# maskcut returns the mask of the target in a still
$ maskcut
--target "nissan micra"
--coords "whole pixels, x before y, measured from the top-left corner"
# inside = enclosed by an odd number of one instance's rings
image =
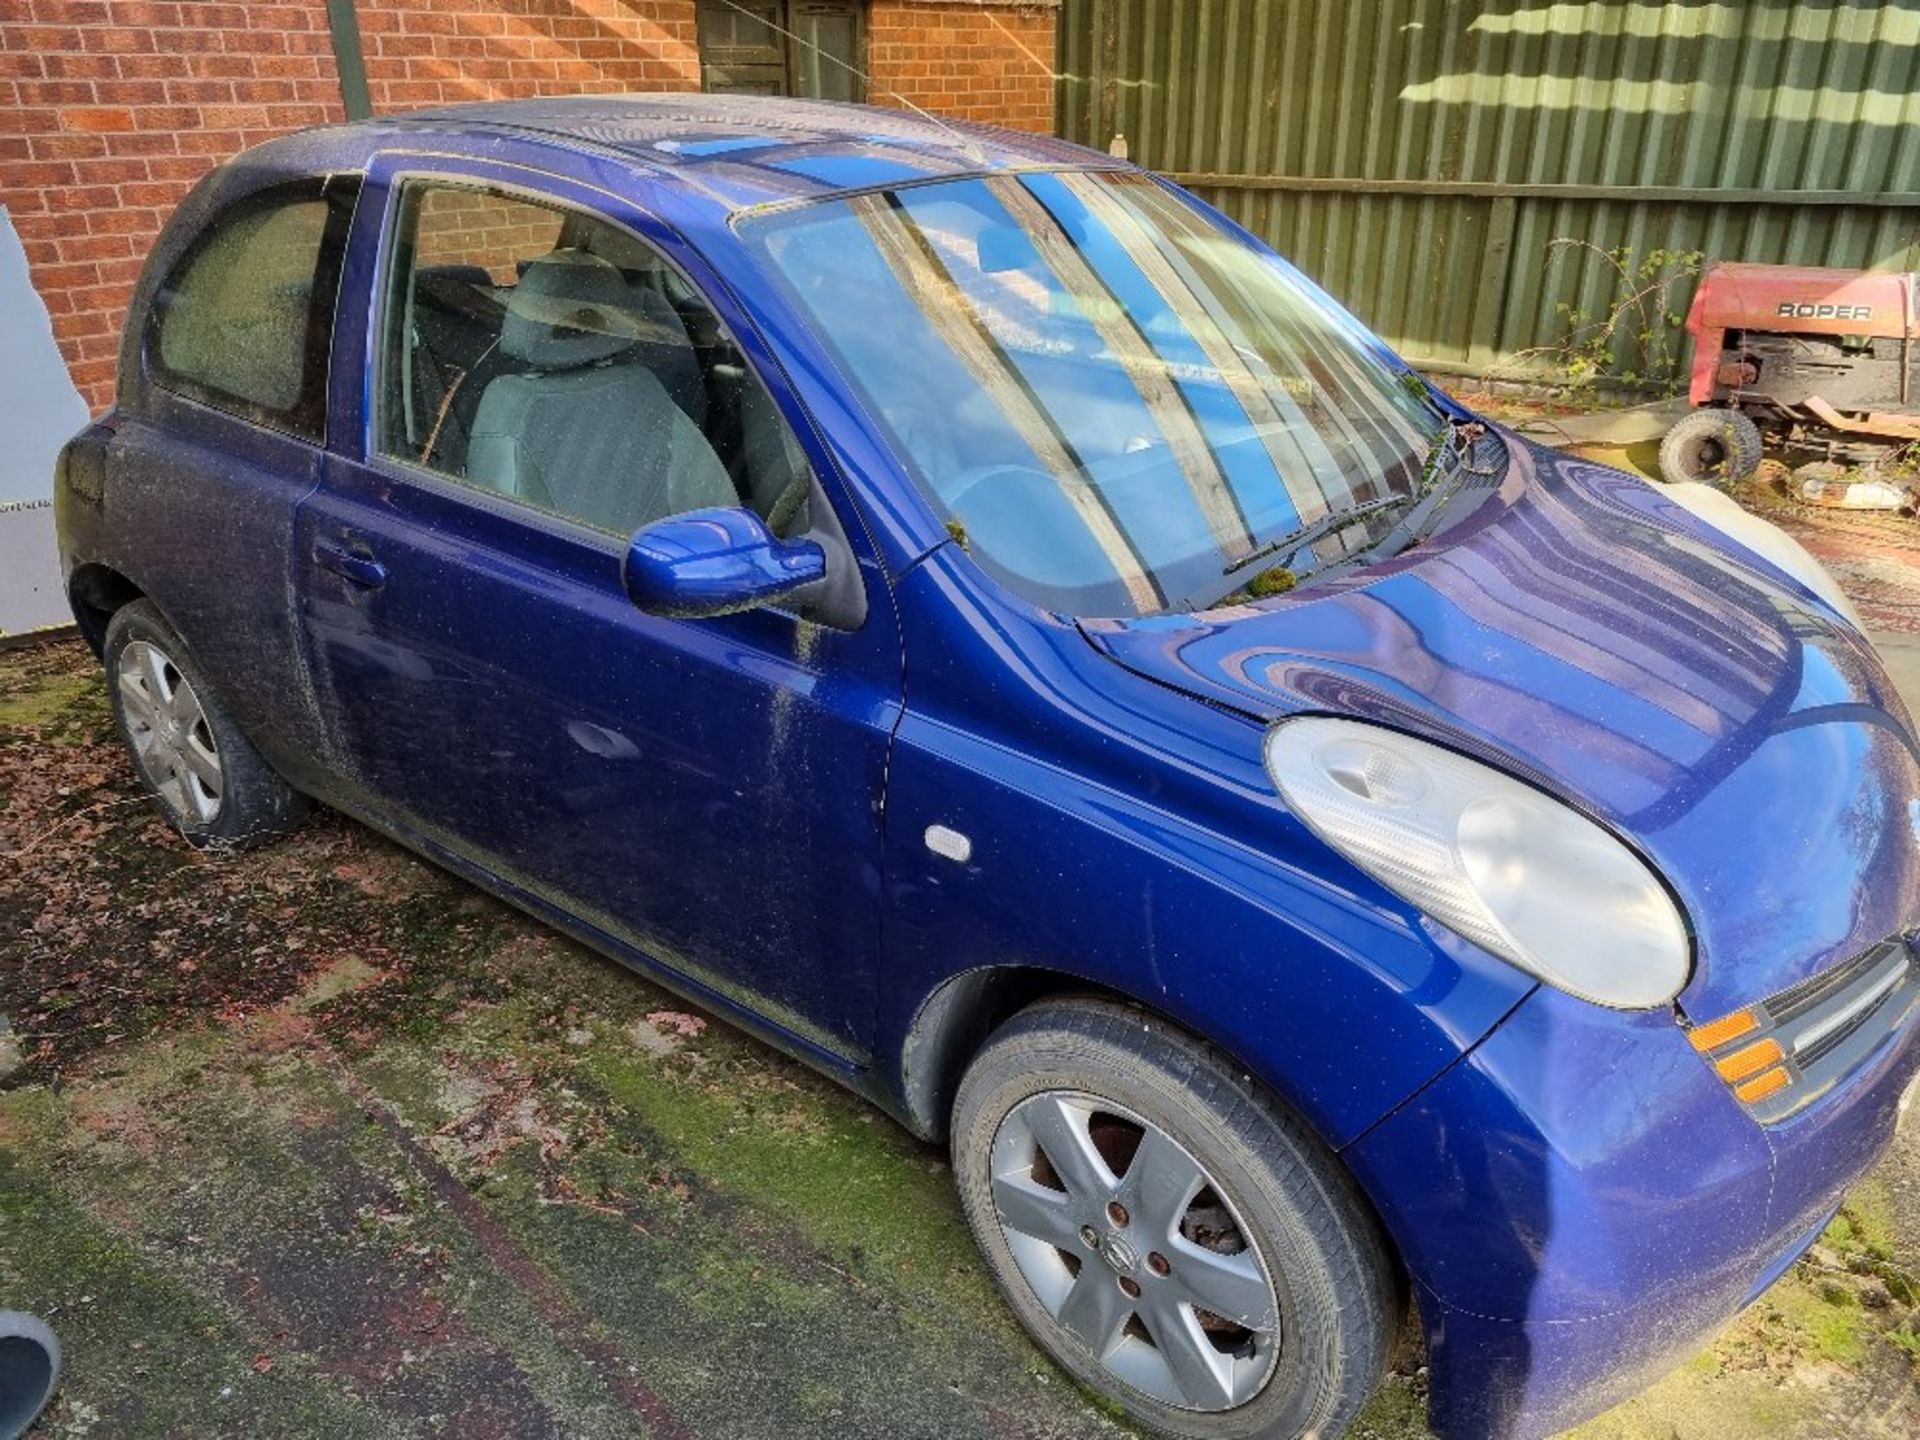
[[[180,206],[136,288],[113,409],[66,448],[57,490],[65,579],[139,773],[191,841],[242,846],[287,831],[312,798],[346,812],[839,1078],[951,1153],[964,1212],[1008,1304],[1060,1365],[1153,1431],[1199,1440],[1336,1435],[1367,1398],[1410,1303],[1430,1351],[1432,1425],[1451,1438],[1540,1434],[1595,1413],[1674,1363],[1783,1272],[1889,1140],[1917,1064],[1920,784],[1915,729],[1841,595],[1805,552],[1713,491],[1672,489],[1544,451],[1460,408],[1232,221],[1150,174],[1068,144],[857,107],[680,96],[494,103],[324,129],[267,143],[219,168]]]

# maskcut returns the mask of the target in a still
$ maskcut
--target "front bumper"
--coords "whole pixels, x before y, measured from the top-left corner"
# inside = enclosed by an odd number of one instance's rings
[[[1449,1440],[1545,1435],[1577,1423],[1643,1388],[1688,1355],[1772,1281],[1817,1237],[1847,1189],[1874,1163],[1892,1136],[1902,1098],[1920,1065],[1919,1023],[1912,1005],[1846,1079],[1777,1124],[1761,1124],[1720,1080],[1669,1012],[1613,1013],[1543,987],[1475,1051],[1344,1152],[1379,1209],[1417,1284],[1433,1376],[1429,1424]]]

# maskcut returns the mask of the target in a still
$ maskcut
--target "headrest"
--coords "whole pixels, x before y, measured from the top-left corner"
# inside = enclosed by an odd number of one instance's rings
[[[578,249],[556,250],[529,263],[508,298],[499,346],[503,354],[542,370],[565,370],[604,360],[632,346],[645,328],[632,306],[627,284],[620,270],[607,260]]]

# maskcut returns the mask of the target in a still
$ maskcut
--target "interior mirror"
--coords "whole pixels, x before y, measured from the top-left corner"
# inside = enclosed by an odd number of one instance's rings
[[[649,614],[686,618],[716,616],[752,609],[784,599],[827,580],[826,550],[812,538],[784,541],[774,536],[759,516],[746,508],[716,507],[696,510],[662,519],[637,532],[630,543],[623,568],[625,588],[636,607]]]

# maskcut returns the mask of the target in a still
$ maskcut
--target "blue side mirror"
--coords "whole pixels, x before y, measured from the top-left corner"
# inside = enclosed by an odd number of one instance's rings
[[[826,579],[828,561],[821,545],[810,539],[783,541],[773,535],[758,515],[748,509],[715,507],[691,511],[657,521],[638,532],[631,541],[623,568],[625,588],[636,607],[649,614],[686,618],[724,615],[771,604]]]

